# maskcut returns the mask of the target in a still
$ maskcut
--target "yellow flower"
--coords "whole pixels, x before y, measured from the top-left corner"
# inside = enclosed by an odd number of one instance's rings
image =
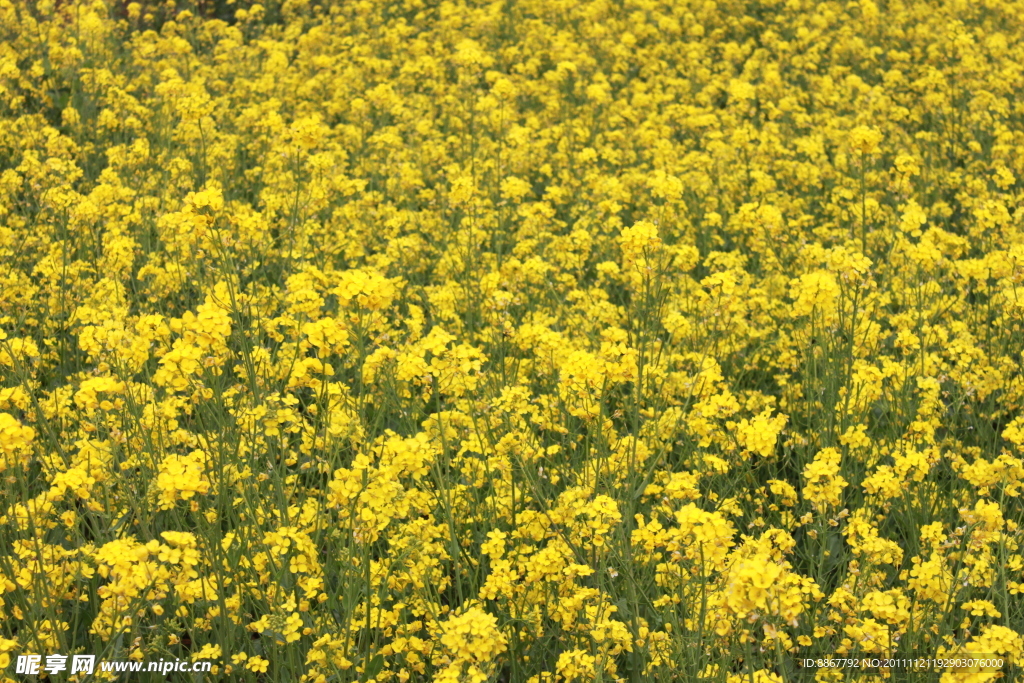
[[[0,457],[0,472],[14,466],[15,463],[27,464],[31,451],[32,443],[35,439],[36,433],[34,429],[23,425],[8,413],[0,412]]]
[[[806,484],[802,492],[804,497],[811,502],[817,510],[822,511],[829,507],[839,506],[842,493],[848,482],[840,474],[840,454],[835,448],[824,448],[816,455],[813,461],[807,464],[804,469],[803,474]]]
[[[170,509],[178,500],[189,500],[197,494],[201,495],[208,492],[211,484],[207,473],[208,467],[208,456],[203,450],[196,450],[184,456],[169,453],[161,463],[156,480],[156,485],[159,492],[159,509]]]
[[[849,138],[849,146],[856,152],[863,155],[867,155],[876,153],[883,138],[881,131],[877,127],[859,126],[850,131]]]
[[[767,409],[750,420],[743,419],[735,425],[737,438],[744,449],[766,458],[774,455],[778,438],[788,419],[787,415],[781,414],[771,417],[771,410]]]
[[[489,662],[506,649],[506,637],[500,632],[496,618],[478,607],[471,607],[460,614],[454,615],[441,625],[442,633],[440,641],[457,662],[469,662],[480,664]]]
[[[255,673],[262,673],[266,672],[269,666],[269,660],[263,658],[259,656],[253,656],[246,661],[245,668]]]

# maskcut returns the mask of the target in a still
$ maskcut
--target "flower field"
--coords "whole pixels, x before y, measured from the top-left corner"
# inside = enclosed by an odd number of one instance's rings
[[[947,658],[983,654],[1006,659],[1002,671],[882,668],[882,681],[1011,681],[1013,659],[1024,657],[1024,209],[1024,4],[1010,0],[446,0],[246,1],[0,0],[0,682],[38,680],[14,671],[19,654],[88,654],[108,659],[213,661],[212,672],[151,680],[334,683],[798,682],[860,680],[862,671],[807,663],[837,657]],[[114,680],[116,674],[64,672],[48,681]]]

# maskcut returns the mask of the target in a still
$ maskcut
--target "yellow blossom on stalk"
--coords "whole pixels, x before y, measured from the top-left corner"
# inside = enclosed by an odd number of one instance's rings
[[[159,493],[159,509],[170,509],[178,500],[188,500],[199,494],[206,494],[210,488],[210,481],[208,475],[208,456],[203,450],[196,450],[186,455],[168,454],[161,463],[156,483]]]
[[[821,592],[813,580],[790,571],[790,563],[764,553],[760,547],[752,553],[743,552],[748,549],[742,547],[735,552],[738,556],[729,567],[721,592],[715,592],[710,601],[715,631],[721,635],[726,635],[736,628],[751,624],[762,618],[796,627],[800,616],[808,607],[810,601],[822,598]]]
[[[491,663],[498,655],[506,649],[506,640],[497,627],[497,621],[494,617],[478,607],[472,607],[460,614],[451,617],[440,626],[442,633],[440,640],[446,651],[452,658],[451,663],[440,672],[438,680],[451,681],[469,680],[475,683],[482,683],[487,680],[493,667]]]
[[[444,623],[441,642],[452,654],[456,660],[483,663],[490,661],[506,647],[505,639],[497,629],[497,619],[476,606],[461,614],[450,618]]]
[[[585,418],[594,418],[599,414],[600,406],[599,402],[602,392],[607,385],[606,365],[597,357],[587,351],[574,351],[564,363],[562,367],[559,385],[560,394],[569,406],[570,412],[578,417]]]
[[[974,616],[988,616],[998,618],[1002,616],[998,609],[991,602],[984,600],[973,600],[964,603],[959,607]]]
[[[114,403],[107,398],[101,398],[97,395],[102,392],[108,395],[123,393],[125,386],[123,382],[110,377],[100,377],[86,380],[80,386],[74,397],[75,402],[78,407],[90,413],[98,408],[102,410],[110,410],[123,405],[123,401],[118,400]]]
[[[245,663],[245,667],[246,669],[255,673],[263,673],[267,671],[270,663],[270,661],[259,656],[255,656],[248,659]]]
[[[769,591],[784,573],[784,569],[779,565],[769,561],[764,557],[755,557],[742,561],[730,570],[730,580],[725,593],[724,604],[730,611],[744,618],[755,612],[767,611],[768,607]]]
[[[990,494],[990,490],[998,485],[1002,485],[1002,490],[1007,496],[1016,497],[1020,495],[1022,485],[1024,485],[1024,460],[1012,456],[1007,453],[1003,453],[992,461],[979,458],[969,465],[963,466],[959,469],[960,476],[978,488],[978,494],[986,496]]]
[[[896,156],[894,163],[894,167],[899,174],[906,176],[915,176],[920,174],[921,170],[918,160],[911,155],[905,153],[901,153]]]
[[[897,566],[903,558],[903,550],[898,543],[881,537],[875,524],[861,511],[857,511],[851,517],[843,532],[854,554],[858,557],[862,557],[876,565],[888,564]]]
[[[908,588],[914,591],[919,599],[929,600],[938,604],[942,604],[948,593],[949,585],[953,578],[952,574],[942,556],[935,551],[927,561],[917,557],[913,558],[914,566],[909,572]]]
[[[787,482],[779,480],[769,480],[769,488],[772,493],[781,497],[782,504],[788,506],[793,506],[797,501],[797,493],[795,488]]]
[[[14,466],[17,462],[25,466],[31,453],[31,446],[37,434],[33,428],[23,425],[8,413],[0,412],[0,460],[0,472]]]
[[[839,506],[842,493],[848,482],[840,474],[840,466],[841,454],[835,448],[825,448],[820,451],[811,462],[806,465],[803,471],[803,476],[806,483],[801,493],[819,512],[831,507]]]
[[[1007,663],[1016,663],[1024,653],[1024,638],[1017,632],[1003,625],[983,625],[980,633],[959,647],[953,649],[941,648],[937,656],[943,659],[961,660],[974,659],[980,660],[989,659],[1001,659]],[[972,683],[984,683],[997,680],[1004,674],[1004,667],[980,666],[965,666],[946,668],[940,678],[940,683],[951,683],[968,680]],[[980,658],[976,655],[980,653],[985,653]]]
[[[658,232],[658,228],[654,223],[647,221],[640,221],[630,227],[623,229],[618,239],[619,245],[622,251],[623,267],[635,286],[639,286],[643,282],[650,279],[657,264],[656,260],[663,246],[663,242]]]
[[[897,497],[902,494],[903,488],[902,483],[900,479],[894,472],[892,467],[888,465],[880,465],[876,471],[864,479],[862,486],[867,493],[873,495],[878,495],[884,500]]]
[[[35,341],[29,338],[11,338],[13,339],[0,338],[0,366],[5,366],[14,369],[17,363],[31,362],[39,357],[39,349]]]
[[[797,316],[809,315],[816,310],[827,319],[831,319],[840,291],[839,286],[832,274],[825,271],[816,271],[792,280],[790,284],[790,296],[795,299],[792,309],[792,315]]]
[[[207,643],[199,651],[192,653],[191,658],[193,661],[210,659],[219,659],[222,655],[222,648],[220,645]]]
[[[372,311],[380,310],[389,306],[397,292],[396,284],[375,271],[353,270],[340,273],[339,282],[333,291],[343,305],[368,309]]]
[[[893,644],[891,640],[890,631],[886,625],[872,618],[858,619],[857,623],[848,625],[843,628],[843,632],[854,642],[858,652],[871,653],[883,653],[890,652]]]
[[[329,129],[324,125],[319,116],[316,115],[298,118],[289,128],[288,132],[292,140],[301,148],[307,151],[318,147]]]
[[[1003,430],[1001,434],[1003,438],[1009,441],[1016,446],[1024,450],[1024,416],[1019,416],[1010,422]]]
[[[595,666],[597,658],[578,648],[561,653],[556,663],[555,669],[562,678],[567,681],[583,681],[592,680],[596,672]]]
[[[715,568],[722,568],[729,550],[734,544],[735,527],[719,513],[703,511],[694,504],[688,504],[676,512],[675,517],[679,531],[666,547],[671,552],[679,551],[690,560],[701,561]]]
[[[737,438],[744,449],[766,458],[774,454],[778,438],[789,417],[781,413],[772,417],[770,408],[759,414],[749,421],[745,419],[735,424]]]
[[[927,221],[927,215],[920,205],[915,201],[912,200],[903,208],[899,226],[903,232],[914,237],[920,237],[922,234],[922,227]]]
[[[309,344],[317,349],[318,354],[324,355],[341,352],[349,343],[349,336],[347,330],[335,320],[330,318],[323,318],[314,322],[305,323],[302,328],[302,332],[307,336]]]
[[[876,127],[863,126],[859,126],[850,131],[848,141],[851,148],[857,153],[866,155],[876,153],[883,138],[882,132]]]

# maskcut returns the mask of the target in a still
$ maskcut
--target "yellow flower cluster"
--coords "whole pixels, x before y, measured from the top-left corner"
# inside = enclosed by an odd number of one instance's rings
[[[95,654],[107,659],[213,659],[209,681],[343,683],[842,680],[849,672],[799,669],[805,659],[865,654],[921,659],[974,653],[1024,658],[1024,155],[1024,5],[1013,0],[615,0],[313,2],[309,0],[0,0],[0,683],[12,681],[19,654]],[[941,682],[1010,680],[1010,669],[921,673]]]

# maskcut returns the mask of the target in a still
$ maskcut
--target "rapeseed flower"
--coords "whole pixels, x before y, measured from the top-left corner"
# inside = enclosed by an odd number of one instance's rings
[[[0,554],[0,669],[24,653],[103,654],[111,659],[211,658],[218,678],[247,681],[509,681],[842,679],[841,672],[794,670],[789,663],[839,654],[1020,656],[1024,455],[1024,258],[1019,64],[1024,60],[1024,20],[1017,3],[829,2],[523,0],[507,3],[116,2],[0,0]],[[936,672],[945,681],[1013,676],[1004,671]]]

